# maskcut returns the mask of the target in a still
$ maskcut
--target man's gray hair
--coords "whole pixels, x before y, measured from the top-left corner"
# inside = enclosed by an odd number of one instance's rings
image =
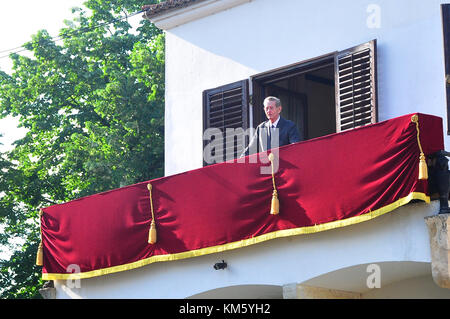
[[[265,106],[267,102],[271,101],[275,101],[275,103],[276,107],[280,107],[281,106],[281,102],[279,98],[273,96],[269,96],[264,99],[263,104]]]

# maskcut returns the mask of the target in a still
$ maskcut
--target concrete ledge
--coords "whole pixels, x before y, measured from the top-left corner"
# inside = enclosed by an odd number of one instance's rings
[[[450,288],[450,270],[449,266],[450,254],[450,241],[449,232],[450,214],[437,214],[439,215],[425,217],[425,221],[427,225],[429,234],[431,253],[432,275],[434,282],[439,286],[443,288]]]
[[[39,289],[39,292],[44,299],[56,299],[56,289],[54,288],[41,288],[43,289]]]
[[[292,283],[294,284],[288,284],[283,286],[283,299],[361,299],[362,295],[359,293],[347,291],[317,287],[305,285],[298,284]]]

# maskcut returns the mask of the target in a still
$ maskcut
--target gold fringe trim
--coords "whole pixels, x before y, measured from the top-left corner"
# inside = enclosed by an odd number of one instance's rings
[[[365,214],[344,219],[312,226],[301,227],[292,229],[280,230],[235,242],[173,254],[153,256],[145,259],[130,263],[81,273],[70,273],[66,274],[56,273],[42,273],[42,280],[80,279],[83,279],[134,269],[157,262],[179,260],[199,256],[240,248],[270,240],[277,238],[281,238],[303,234],[309,234],[351,225],[370,220],[392,211],[408,203],[414,199],[422,200],[430,204],[430,197],[423,193],[413,192],[407,196],[379,209]]]

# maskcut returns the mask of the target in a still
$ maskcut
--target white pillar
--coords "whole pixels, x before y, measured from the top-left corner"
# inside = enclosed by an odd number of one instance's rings
[[[450,218],[450,214],[440,214],[433,216],[425,217],[425,221],[428,227],[431,252],[432,276],[435,283],[442,288],[450,288],[450,269],[449,265],[450,253],[450,239],[449,234]]]

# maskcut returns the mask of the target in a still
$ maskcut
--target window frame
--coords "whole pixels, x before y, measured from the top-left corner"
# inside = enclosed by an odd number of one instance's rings
[[[262,107],[252,107],[262,105],[264,97],[263,87],[269,83],[278,81],[333,65],[335,69],[334,84],[334,88],[336,96],[335,100],[336,120],[336,132],[341,132],[340,122],[338,121],[339,111],[339,99],[338,64],[339,58],[347,54],[357,54],[364,50],[369,49],[372,54],[369,57],[370,65],[371,115],[370,122],[363,125],[376,123],[378,121],[377,72],[377,52],[376,39],[364,43],[341,51],[336,51],[281,67],[266,71],[253,75],[246,79],[223,85],[212,89],[203,90],[203,133],[209,127],[208,122],[208,108],[210,107],[208,103],[208,96],[220,91],[224,91],[240,83],[245,91],[246,96],[243,100],[242,106],[246,115],[246,121],[242,128],[246,130],[250,127],[254,128],[265,119]],[[204,141],[204,146],[208,142]]]

